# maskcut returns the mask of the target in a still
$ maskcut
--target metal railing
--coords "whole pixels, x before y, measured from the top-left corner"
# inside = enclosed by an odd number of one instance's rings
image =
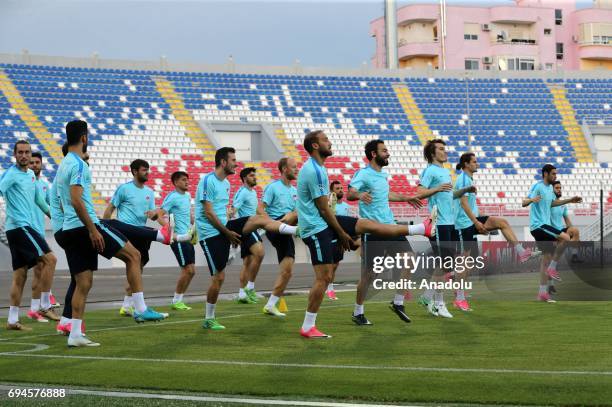
[[[583,231],[581,235],[581,241],[597,241],[601,239],[601,238],[605,238],[608,234],[612,233],[612,211],[604,215],[603,222],[604,227],[603,230],[603,236],[601,236],[601,224],[600,219],[598,219],[590,225],[586,227]]]

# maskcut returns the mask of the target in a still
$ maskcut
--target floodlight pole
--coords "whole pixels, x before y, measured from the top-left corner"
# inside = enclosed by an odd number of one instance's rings
[[[468,141],[468,151],[470,151],[471,153],[472,148],[471,121],[470,103],[469,82],[468,74],[467,71],[465,75],[466,93],[466,109],[467,119]]]

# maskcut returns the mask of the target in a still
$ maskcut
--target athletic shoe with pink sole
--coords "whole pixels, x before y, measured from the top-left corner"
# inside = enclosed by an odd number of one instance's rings
[[[537,299],[538,301],[550,303],[556,303],[556,301],[552,299],[548,293],[539,293]]]
[[[323,333],[318,330],[315,326],[313,326],[307,331],[302,330],[304,329],[300,329],[300,335],[306,338],[313,339],[324,339],[331,338],[331,336]]]
[[[173,235],[173,226],[172,222],[169,222],[161,228],[160,227],[159,231],[162,235],[164,238],[163,244],[169,245],[172,243]]]
[[[423,222],[425,227],[425,231],[424,236],[429,237],[427,238],[434,237],[435,237],[436,233],[437,217],[438,217],[437,206],[433,206],[430,216],[430,217]]]
[[[338,300],[337,296],[336,295],[335,290],[328,290],[327,292],[326,290],[327,297],[331,300]]]
[[[467,312],[471,312],[472,310],[467,300],[455,300],[453,303],[454,307],[462,311]]]
[[[546,273],[549,277],[550,278],[558,281],[562,281],[562,280],[557,270],[551,267],[548,267],[546,271]]]
[[[44,318],[39,312],[30,310],[27,314],[27,317],[33,320],[38,322],[47,323],[49,322],[48,319]]]
[[[541,255],[541,252],[536,250],[537,251],[533,251],[530,249],[525,249],[522,254],[519,255],[519,263],[523,263],[531,259],[540,255]]]
[[[69,336],[72,327],[71,323],[67,323],[63,325],[62,326],[59,322],[56,326],[56,332],[60,335]],[[85,324],[86,323],[82,322],[81,329],[81,333],[85,335]]]

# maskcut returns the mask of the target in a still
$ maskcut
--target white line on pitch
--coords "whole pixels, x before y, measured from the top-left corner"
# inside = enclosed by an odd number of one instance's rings
[[[288,400],[257,398],[233,397],[195,396],[176,394],[143,393],[137,392],[102,391],[74,389],[67,389],[67,394],[82,395],[89,395],[105,397],[132,398],[155,399],[189,401],[248,404],[263,405],[297,406],[320,407],[389,407],[389,404],[374,404],[352,403]],[[29,388],[17,384],[13,386],[0,385],[0,390],[7,391],[16,387],[23,388]],[[410,407],[418,407],[416,406],[410,406],[393,404],[393,406]]]

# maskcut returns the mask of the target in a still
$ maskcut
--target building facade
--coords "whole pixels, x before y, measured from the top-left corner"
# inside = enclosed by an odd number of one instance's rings
[[[402,68],[462,69],[471,70],[573,70],[612,69],[612,0],[596,0],[590,8],[577,9],[575,3],[549,0],[516,0],[516,4],[490,7],[459,6],[451,5],[444,9],[438,4],[417,4],[404,6],[397,10],[398,66]],[[371,62],[375,68],[386,68],[385,29],[384,18],[380,17],[370,23],[370,34],[375,38],[376,50]]]

